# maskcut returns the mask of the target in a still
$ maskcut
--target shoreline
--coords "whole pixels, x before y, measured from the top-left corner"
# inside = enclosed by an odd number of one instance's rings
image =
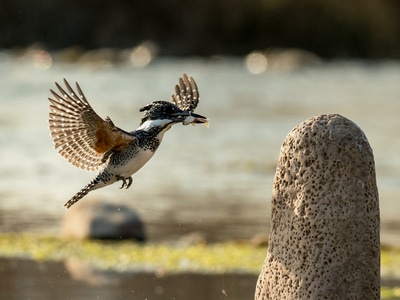
[[[31,292],[42,296],[44,292],[56,293],[56,298],[65,297],[64,290],[66,285],[72,297],[79,295],[83,285],[91,297],[103,289],[111,290],[113,295],[123,295],[127,297],[133,293],[139,293],[141,297],[147,297],[162,292],[164,297],[175,297],[189,294],[194,290],[200,290],[195,299],[219,299],[226,294],[232,299],[244,299],[253,295],[256,281],[266,255],[267,246],[254,246],[248,241],[231,241],[222,243],[186,245],[176,243],[140,243],[132,241],[79,240],[67,240],[48,235],[26,234],[0,234],[0,278],[5,288],[1,290],[13,299],[23,299],[15,296],[14,286],[26,290],[27,281],[35,286],[29,288]],[[400,282],[400,248],[385,246],[381,246],[381,299],[397,299]],[[204,289],[204,285],[211,289]]]

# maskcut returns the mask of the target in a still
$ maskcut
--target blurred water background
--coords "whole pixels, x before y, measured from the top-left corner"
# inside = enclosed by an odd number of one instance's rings
[[[199,87],[201,100],[196,112],[210,117],[210,128],[176,125],[165,135],[164,140],[153,159],[134,176],[134,182],[129,190],[120,190],[117,184],[92,192],[87,196],[128,205],[138,212],[146,224],[150,240],[168,240],[192,231],[202,232],[211,241],[250,238],[256,234],[269,232],[270,203],[273,179],[281,144],[291,129],[304,120],[315,115],[327,113],[339,113],[357,123],[365,132],[374,151],[380,199],[383,243],[400,244],[399,198],[400,190],[400,139],[398,135],[400,102],[400,62],[392,60],[378,61],[343,60],[325,61],[314,60],[306,65],[290,64],[272,68],[273,61],[254,53],[246,57],[173,58],[163,57],[147,61],[145,69],[132,66],[132,62],[115,64],[105,59],[83,63],[69,63],[55,59],[57,55],[38,49],[18,56],[6,51],[0,52],[0,158],[0,231],[59,234],[61,220],[66,212],[62,205],[95,175],[73,167],[54,150],[47,123],[49,89],[66,77],[71,82],[78,81],[92,106],[101,117],[110,116],[116,125],[126,130],[135,130],[140,120],[139,108],[155,100],[169,100],[179,77],[185,72],[194,77]]]
[[[130,190],[119,190],[119,183],[90,193],[82,202],[94,199],[127,205],[137,211],[144,223],[150,242],[176,241],[185,234],[196,232],[208,242],[249,239],[259,234],[268,235],[273,178],[282,142],[293,127],[312,116],[328,113],[338,113],[356,122],[365,133],[374,151],[380,200],[382,243],[400,246],[400,156],[399,119],[400,103],[400,2],[395,0],[342,1],[332,0],[238,0],[148,1],[126,0],[105,1],[81,0],[0,1],[0,228],[0,232],[33,233],[60,236],[61,222],[67,213],[62,205],[96,175],[73,167],[54,150],[48,127],[48,98],[56,80],[78,81],[90,103],[101,117],[109,116],[118,127],[130,131],[138,127],[141,116],[139,108],[155,100],[169,100],[179,77],[185,72],[195,78],[200,90],[201,102],[195,111],[210,118],[210,128],[176,125],[168,132],[154,157],[136,174]],[[0,263],[0,299],[154,299],[253,299],[257,274],[187,274],[159,276],[151,273],[116,273],[111,270],[97,271],[77,265],[75,272],[67,262],[39,262],[31,260],[1,258]],[[398,281],[387,282],[383,273],[382,286],[399,286]]]

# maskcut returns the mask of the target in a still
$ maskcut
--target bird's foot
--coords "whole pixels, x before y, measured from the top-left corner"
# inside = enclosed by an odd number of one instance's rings
[[[121,180],[122,182],[122,184],[120,188],[121,189],[123,188],[128,189],[131,185],[133,181],[133,180],[131,176],[127,178],[117,175],[116,176],[117,180]]]

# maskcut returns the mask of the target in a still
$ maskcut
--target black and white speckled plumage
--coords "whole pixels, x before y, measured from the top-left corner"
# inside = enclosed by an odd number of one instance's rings
[[[127,132],[115,126],[109,117],[104,120],[96,114],[86,99],[78,84],[76,83],[77,94],[65,79],[64,83],[69,94],[56,83],[59,94],[51,90],[55,99],[49,98],[50,103],[49,126],[56,148],[69,162],[78,167],[88,170],[98,170],[98,174],[83,188],[66,203],[64,207],[68,208],[93,190],[112,184],[119,180],[123,182],[121,187],[129,188],[132,182],[132,175],[138,171],[153,155],[161,143],[163,136],[174,124],[181,123],[189,116],[197,123],[204,123],[208,120],[202,116],[193,114],[193,109],[198,105],[199,94],[193,78],[189,79],[185,73],[176,88],[177,94],[172,96],[172,102],[162,101],[154,101],[139,110],[144,113],[139,128],[131,132]]]
[[[161,131],[162,128],[156,127],[158,128],[154,128],[148,132],[144,130],[136,130],[130,133],[137,138],[126,149],[119,151],[115,151],[110,155],[108,164],[115,165],[120,165],[129,160],[136,155],[140,151],[144,151],[148,150],[154,153],[160,145],[161,141],[157,136]]]

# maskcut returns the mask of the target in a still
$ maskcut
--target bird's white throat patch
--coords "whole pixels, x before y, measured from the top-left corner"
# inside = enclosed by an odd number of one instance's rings
[[[151,129],[152,128],[159,127],[163,127],[168,124],[171,123],[171,126],[173,121],[168,119],[158,119],[156,120],[148,120],[143,123],[137,130],[143,130],[147,131]],[[171,127],[170,126],[166,128],[167,130]]]

